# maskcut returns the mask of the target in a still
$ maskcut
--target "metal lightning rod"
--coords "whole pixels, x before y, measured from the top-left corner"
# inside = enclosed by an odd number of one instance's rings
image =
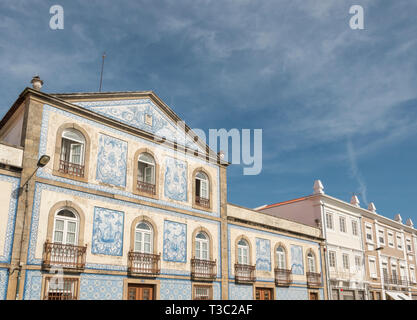
[[[104,66],[104,60],[106,56],[104,51],[102,58],[102,65],[100,79],[100,83],[99,92],[101,92],[102,86],[102,81]]]

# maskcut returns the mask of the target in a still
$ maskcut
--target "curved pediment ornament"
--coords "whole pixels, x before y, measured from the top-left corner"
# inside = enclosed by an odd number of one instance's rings
[[[119,100],[78,102],[74,104],[82,107],[107,117],[121,122],[131,126],[148,132],[160,138],[165,138],[178,144],[203,153],[202,148],[195,143],[185,132],[185,126],[182,122],[176,123],[165,114],[153,103],[151,99],[137,99],[135,100]]]

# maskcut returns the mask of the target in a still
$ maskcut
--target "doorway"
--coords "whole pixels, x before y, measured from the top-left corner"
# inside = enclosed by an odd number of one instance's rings
[[[256,288],[256,300],[273,300],[273,290],[270,288]]]
[[[152,285],[129,284],[128,284],[128,300],[154,300],[154,286]]]
[[[318,293],[319,292],[309,292],[309,300],[319,300]]]

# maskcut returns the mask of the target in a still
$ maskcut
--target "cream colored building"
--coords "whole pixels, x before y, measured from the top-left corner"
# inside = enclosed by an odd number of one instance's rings
[[[357,197],[353,196],[350,203],[340,200],[325,194],[323,184],[318,179],[314,184],[314,191],[312,195],[257,208],[257,211],[292,220],[313,226],[321,226],[326,245],[325,255],[326,259],[327,281],[330,299],[356,300],[371,299],[412,299],[415,288],[415,258],[414,249],[417,232],[413,227],[410,219],[406,225],[376,214],[374,205],[372,202],[367,209],[361,208]],[[382,231],[384,237],[391,233],[393,238],[400,237],[403,241],[407,241],[407,252],[404,244],[399,248],[391,245],[387,246],[387,240],[380,242],[378,236]],[[382,264],[388,264],[394,271],[394,280],[391,273],[389,271],[385,281],[381,280]],[[373,232],[372,240],[366,235]],[[390,289],[393,294],[385,294]],[[370,276],[370,265],[373,269]],[[368,234],[366,228],[371,228]],[[399,279],[403,279],[402,283]]]

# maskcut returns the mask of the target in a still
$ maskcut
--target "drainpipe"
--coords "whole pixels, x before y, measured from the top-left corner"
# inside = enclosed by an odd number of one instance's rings
[[[365,282],[366,274],[366,264],[365,259],[366,261],[366,255],[364,246],[364,242],[362,228],[362,213],[359,218],[359,228],[358,232],[360,231],[360,237],[361,248],[363,256],[362,263],[363,267],[362,272],[362,280],[364,291],[365,296],[366,300],[369,300],[369,284],[368,286]]]
[[[325,230],[326,223],[324,213],[324,204],[320,199],[321,213],[322,229],[324,241],[324,255],[326,274],[326,283],[328,296],[328,300],[332,300],[332,293],[330,289],[329,269],[327,255],[327,239],[326,228]]]

